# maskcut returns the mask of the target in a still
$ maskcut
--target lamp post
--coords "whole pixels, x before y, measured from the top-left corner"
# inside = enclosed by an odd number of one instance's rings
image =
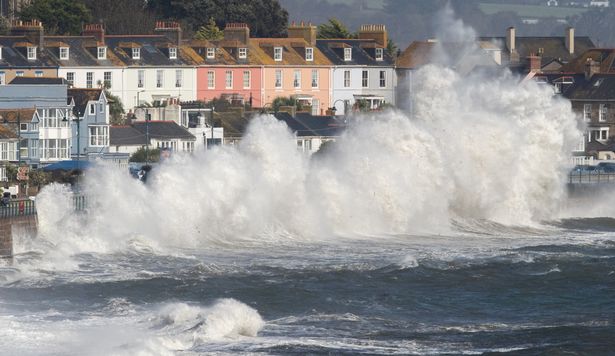
[[[82,114],[78,107],[74,106],[72,110],[72,115],[73,113],[74,118],[70,119],[67,117],[69,117],[69,113],[67,112],[65,117],[64,117],[62,121],[65,122],[76,122],[77,124],[77,169],[80,169],[80,158],[81,154],[80,147],[80,126],[81,116]]]
[[[151,119],[151,114],[147,113],[145,114],[146,128],[146,143],[145,141],[146,147],[146,154],[145,161],[146,165],[148,164],[149,160],[149,123]]]

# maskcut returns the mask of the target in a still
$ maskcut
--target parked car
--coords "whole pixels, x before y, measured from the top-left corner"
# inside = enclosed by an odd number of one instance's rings
[[[615,163],[609,162],[600,162],[596,167],[595,169],[599,172],[602,173],[615,173]]]
[[[588,174],[597,173],[597,168],[596,166],[588,165],[577,165],[572,169],[571,174]]]

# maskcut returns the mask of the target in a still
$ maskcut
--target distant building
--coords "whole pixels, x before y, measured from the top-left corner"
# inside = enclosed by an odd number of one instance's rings
[[[307,154],[312,154],[318,151],[324,143],[331,141],[335,141],[344,130],[346,126],[345,122],[332,116],[314,116],[307,113],[299,113],[293,116],[288,113],[279,112],[274,114],[277,119],[286,123],[289,128],[296,136],[298,150]]]
[[[150,149],[159,148],[167,148],[174,152],[194,152],[196,137],[189,132],[172,121],[151,121],[149,122],[137,122],[131,125],[119,126],[111,126],[110,131],[110,151],[113,153],[124,153],[133,154],[140,148],[150,147]]]

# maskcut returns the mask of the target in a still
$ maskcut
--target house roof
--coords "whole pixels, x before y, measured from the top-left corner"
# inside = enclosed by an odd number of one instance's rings
[[[332,116],[316,116],[306,113],[297,113],[295,117],[285,112],[279,112],[274,114],[277,119],[285,122],[290,129],[299,137],[311,137],[315,136],[320,137],[332,137],[339,136],[341,132],[345,129],[346,125]]]
[[[140,145],[146,145],[146,135],[133,127],[134,126],[110,126],[110,146],[117,146]]]
[[[173,121],[151,121],[147,123],[144,121],[140,121],[128,126],[112,126],[110,130],[110,146],[138,145],[142,145],[146,144],[146,139],[149,134],[150,144],[152,139],[163,140],[179,139],[196,141],[196,137]]]
[[[16,132],[1,124],[0,125],[0,140],[4,140],[17,139],[18,137],[18,135],[16,133]]]
[[[15,85],[67,85],[68,83],[64,78],[50,77],[32,77],[22,76],[20,77],[16,77],[8,84]]]
[[[27,55],[27,47],[35,45],[27,41],[25,36],[0,36],[0,47],[2,47],[2,57],[0,60],[0,68],[57,68],[58,66],[56,62],[49,56],[48,51],[37,48],[36,60],[28,60]]]
[[[431,60],[431,56],[435,43],[426,41],[414,41],[405,49],[397,59],[397,67],[405,69],[415,69],[421,66],[428,64]]]
[[[551,85],[558,84],[562,95],[569,98],[573,93],[577,87],[586,85],[585,75],[580,73],[541,73],[535,75],[533,79],[540,83],[547,83]]]
[[[67,91],[67,95],[74,100],[74,104],[79,113],[85,113],[87,105],[89,101],[98,101],[103,93],[103,89],[97,88],[69,88]]]
[[[251,52],[252,56],[249,59],[251,64],[272,65],[331,65],[332,61],[321,51],[319,45],[313,46],[301,38],[250,38],[249,56]],[[274,47],[283,47],[282,61],[274,61]],[[313,61],[306,61],[305,56],[305,48],[313,48]]]
[[[34,116],[36,112],[36,108],[26,108],[24,109],[0,109],[0,124],[6,124],[5,120],[9,123],[17,124],[18,119],[22,122],[30,122]]]
[[[129,66],[164,66],[193,65],[198,64],[198,59],[196,60],[190,56],[183,55],[179,52],[176,59],[169,59],[169,48],[178,47],[166,37],[161,35],[135,35],[131,36],[125,35],[110,35],[105,37],[106,44],[110,51],[114,53],[120,61]],[[138,59],[132,59],[132,48],[140,48],[140,55]],[[180,52],[185,48],[181,46],[178,51]]]
[[[587,80],[582,80],[568,92],[565,95],[571,100],[588,100],[611,101],[615,101],[615,74],[596,74]]]
[[[94,37],[86,36],[45,36],[46,41],[59,42],[69,45],[69,56],[67,60],[61,60],[59,54],[60,46],[46,46],[45,51],[54,61],[60,65],[69,67],[74,66],[123,66],[124,64],[112,50],[107,50],[105,59],[98,59],[97,46],[109,46],[103,43],[99,43]]]
[[[584,73],[586,64],[590,60],[600,62],[600,73],[615,73],[615,49],[610,48],[604,49],[596,48],[598,49],[591,49],[584,52],[578,57],[573,59],[568,63],[562,66],[561,70],[565,72],[569,72]]]
[[[379,61],[375,59],[375,49],[380,48],[374,40],[370,39],[317,39],[317,48],[335,65],[359,65],[382,66],[393,66],[395,61],[387,52],[383,47],[383,60]],[[351,61],[344,61],[344,48],[352,48]]]

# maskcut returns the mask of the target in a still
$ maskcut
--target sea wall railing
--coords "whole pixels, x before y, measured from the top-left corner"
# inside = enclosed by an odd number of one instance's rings
[[[34,201],[26,198],[24,199],[11,199],[8,203],[0,205],[0,218],[7,218],[21,216],[27,216],[36,215],[36,205]]]
[[[602,172],[598,170],[593,171],[575,171],[570,173],[568,181],[571,184],[601,183],[615,183],[615,172]]]

